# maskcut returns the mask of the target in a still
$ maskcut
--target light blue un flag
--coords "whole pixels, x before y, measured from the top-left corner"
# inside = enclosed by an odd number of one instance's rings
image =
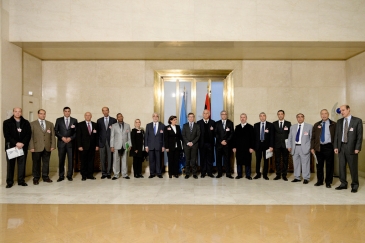
[[[179,123],[182,130],[184,124],[187,123],[186,105],[185,104],[186,96],[186,92],[184,91],[182,98],[181,104],[180,117],[180,121]],[[179,173],[181,173],[183,168],[185,167],[185,162],[186,160],[184,155],[182,155],[181,157],[180,155],[179,166]]]

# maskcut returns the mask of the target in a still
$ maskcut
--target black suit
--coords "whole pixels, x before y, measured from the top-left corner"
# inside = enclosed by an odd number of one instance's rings
[[[288,158],[289,152],[287,148],[286,147],[285,140],[288,139],[290,129],[291,125],[291,122],[284,120],[281,125],[279,120],[274,122],[273,121],[274,135],[274,151],[275,155],[276,171],[276,175],[285,177],[287,176],[288,164]],[[283,165],[281,168],[281,158],[282,157]]]
[[[73,143],[76,137],[76,132],[78,120],[69,116],[69,125],[66,129],[65,118],[61,117],[56,120],[54,131],[55,129],[55,134],[58,139],[57,143],[59,162],[59,176],[60,178],[64,178],[65,170],[65,163],[66,155],[67,153],[68,163],[67,176],[68,178],[72,178],[73,172]],[[71,141],[68,143],[66,143],[62,141],[62,137],[70,137]]]
[[[145,158],[144,143],[144,130],[140,129],[140,130],[133,128],[131,132],[131,139],[132,147],[129,153],[133,158],[133,167],[134,177],[141,176],[142,174],[142,164]]]
[[[346,164],[348,163],[351,175],[352,181],[351,185],[352,189],[357,190],[359,186],[358,175],[358,154],[355,154],[355,150],[361,150],[362,145],[363,133],[363,128],[362,119],[352,116],[350,121],[348,125],[347,143],[343,142],[344,118],[342,118],[337,121],[335,137],[334,144],[334,148],[338,149],[339,155],[339,175],[342,187],[347,187],[347,183],[346,174],[347,176],[346,168]]]
[[[25,182],[25,175],[26,161],[29,142],[31,138],[31,128],[30,124],[27,120],[22,117],[20,118],[19,131],[18,129],[16,121],[13,116],[3,122],[3,130],[5,141],[5,150],[11,148],[15,147],[18,142],[25,144],[23,147],[24,155],[13,159],[9,160],[6,155],[7,163],[7,177],[6,181],[7,185],[14,185],[14,175],[15,163],[17,160],[18,168],[18,184],[21,184]]]
[[[112,160],[112,154],[110,148],[110,138],[111,128],[112,124],[116,123],[118,121],[114,118],[109,116],[108,119],[108,123],[106,127],[105,124],[105,117],[99,118],[97,121],[99,138],[100,158],[102,174],[102,176],[110,176]],[[107,156],[107,160],[105,160],[105,156]],[[107,162],[106,164],[104,163]]]
[[[97,124],[93,122],[91,122],[92,126],[92,129],[90,134],[89,132],[86,121],[81,121],[83,122],[78,123],[77,132],[77,146],[78,148],[82,147],[84,151],[81,151],[81,172],[82,178],[93,178],[95,150],[98,145],[98,137]]]
[[[241,123],[235,127],[233,143],[232,147],[237,149],[236,150],[236,155],[237,173],[239,177],[242,177],[242,167],[244,164],[245,168],[246,177],[250,177],[251,175],[251,169],[252,153],[250,153],[249,149],[254,149],[254,129],[252,125],[247,123],[243,128]]]
[[[215,121],[210,119],[209,120],[206,125],[203,119],[202,119],[197,122],[197,123],[200,127],[199,149],[200,159],[200,164],[201,174],[203,177],[207,173],[208,175],[212,175],[212,171],[214,158],[214,151],[215,135],[214,130],[215,132]]]
[[[157,131],[155,135],[154,126],[154,122],[152,122],[146,125],[145,140],[145,147],[148,148],[149,159],[150,175],[155,177],[156,173],[159,177],[161,174],[161,151],[162,153],[164,134],[163,136],[164,127],[165,127],[163,123],[159,122],[157,122]]]
[[[268,170],[268,159],[266,159],[266,150],[270,147],[274,147],[274,129],[272,125],[272,123],[266,121],[266,125],[264,127],[264,139],[262,140],[260,136],[261,135],[260,133],[262,129],[262,122],[255,123],[254,126],[255,141],[256,163],[256,170],[257,176],[261,177],[260,167],[261,165],[261,161],[262,157],[264,157],[264,161],[263,176],[267,178]]]
[[[193,175],[197,175],[197,165],[196,165],[198,149],[198,143],[200,135],[200,128],[198,124],[197,123],[193,123],[193,127],[191,132],[190,129],[189,122],[183,125],[182,134],[184,150],[186,161],[185,174],[189,176],[190,174],[190,167],[192,167],[192,171]],[[194,143],[191,147],[186,144],[190,142]]]
[[[226,176],[231,176],[230,155],[231,155],[232,141],[234,133],[234,126],[233,122],[228,119],[225,122],[225,128],[223,128],[223,125],[222,120],[217,121],[215,125],[216,145],[216,164],[218,172],[218,176],[222,176],[222,158],[223,160],[223,165],[225,168]],[[221,143],[224,139],[225,140],[227,144],[226,145],[222,145]]]
[[[180,126],[178,125],[175,126],[176,130],[176,134],[170,124],[169,126],[165,126],[164,131],[164,147],[170,151],[168,153],[167,151],[168,159],[168,168],[169,176],[176,175],[180,174],[179,173],[179,159],[180,153],[182,149],[181,146],[182,136]]]

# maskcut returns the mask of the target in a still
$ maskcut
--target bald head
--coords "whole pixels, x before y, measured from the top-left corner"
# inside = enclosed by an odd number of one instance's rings
[[[92,116],[91,112],[86,112],[84,115],[85,120],[88,122],[90,122],[92,117]]]
[[[20,118],[22,115],[22,109],[18,107],[14,107],[16,108],[13,108],[13,115],[15,119],[20,119]]]
[[[210,116],[210,111],[207,109],[206,108],[203,112],[203,116],[204,120],[208,120]]]

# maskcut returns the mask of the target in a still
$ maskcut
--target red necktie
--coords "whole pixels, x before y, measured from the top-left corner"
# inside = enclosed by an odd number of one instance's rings
[[[89,135],[91,135],[91,129],[90,124],[89,122],[87,126],[88,126]]]

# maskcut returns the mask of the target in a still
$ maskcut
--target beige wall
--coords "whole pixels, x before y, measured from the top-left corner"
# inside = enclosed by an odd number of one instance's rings
[[[355,116],[360,117],[365,122],[365,116],[364,112],[365,108],[365,74],[365,53],[361,54],[356,56],[346,61],[346,65],[347,87],[346,86],[347,94],[347,102],[351,108],[351,114]],[[365,166],[364,162],[365,160],[365,156],[364,152],[365,150],[365,136],[363,142],[362,151],[359,156],[359,173],[361,176],[365,176]]]
[[[62,41],[365,41],[365,1],[321,0],[309,0],[305,1],[289,0],[252,0],[248,1],[236,0],[188,0],[184,1],[174,0],[145,1],[139,0],[134,1],[120,0],[99,1],[81,0],[76,1],[70,0],[12,0],[10,4],[10,19],[11,23],[10,40],[15,42]]]

